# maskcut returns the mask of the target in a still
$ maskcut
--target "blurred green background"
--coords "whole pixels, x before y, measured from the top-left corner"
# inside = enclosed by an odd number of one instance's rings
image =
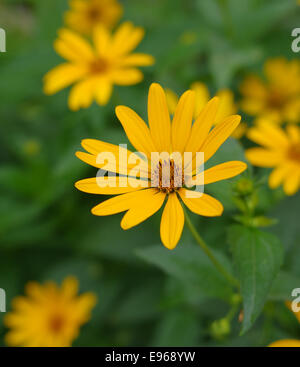
[[[206,82],[212,94],[222,87],[228,87],[237,93],[239,83],[250,70],[260,72],[264,61],[273,56],[300,57],[291,51],[291,30],[299,26],[300,14],[296,0],[124,0],[124,19],[145,27],[146,35],[138,49],[156,57],[156,64],[150,68],[144,68],[145,80],[139,85],[128,87],[116,87],[111,103],[102,108],[95,104],[89,109],[73,113],[67,107],[67,90],[50,97],[42,94],[42,79],[44,74],[60,62],[52,47],[57,31],[63,25],[63,14],[68,5],[66,0],[9,0],[0,2],[0,26],[7,32],[7,52],[0,55],[0,287],[6,290],[8,311],[12,297],[22,294],[27,281],[61,280],[68,275],[75,275],[79,279],[82,291],[95,291],[98,296],[98,303],[93,312],[92,320],[84,326],[74,345],[87,346],[185,346],[211,345],[260,346],[281,338],[291,337],[300,339],[300,326],[281,301],[286,295],[283,290],[300,284],[300,261],[299,194],[291,199],[284,199],[282,194],[261,189],[261,209],[281,221],[272,230],[280,236],[287,251],[279,289],[274,289],[264,313],[249,332],[240,338],[238,317],[233,320],[231,335],[220,340],[211,334],[211,323],[222,317],[230,310],[226,302],[227,286],[211,266],[186,230],[176,250],[169,252],[159,242],[159,214],[137,227],[125,232],[120,227],[121,215],[100,218],[92,216],[89,210],[103,198],[78,192],[73,185],[78,179],[95,176],[96,170],[79,161],[74,154],[80,147],[81,138],[94,138],[114,143],[126,143],[126,137],[114,114],[114,105],[123,104],[129,106],[146,118],[147,89],[153,80],[181,94],[194,80]],[[194,218],[199,231],[211,246],[225,253],[230,251],[226,237],[226,229],[232,222],[232,216],[236,210],[229,195],[234,180],[211,189],[225,205],[225,215],[217,219]],[[243,150],[239,142],[233,140],[226,144],[214,159],[221,163],[225,157],[236,159],[243,156]],[[0,313],[0,344],[3,345],[4,327]],[[195,258],[202,264],[201,268],[194,266]],[[246,115],[243,121],[252,122]]]

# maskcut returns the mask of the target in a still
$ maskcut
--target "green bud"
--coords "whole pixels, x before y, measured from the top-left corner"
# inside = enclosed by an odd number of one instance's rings
[[[220,340],[224,338],[230,334],[231,328],[229,320],[226,318],[221,318],[223,319],[215,320],[211,325],[210,330],[212,337],[218,340]]]

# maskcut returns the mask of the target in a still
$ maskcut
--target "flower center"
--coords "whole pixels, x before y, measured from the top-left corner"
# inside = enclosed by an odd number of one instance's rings
[[[158,188],[162,192],[167,193],[171,193],[177,190],[183,186],[184,181],[181,167],[175,164],[173,159],[167,160],[160,160],[157,166],[153,171],[152,176],[152,182],[153,186]]]
[[[295,161],[300,164],[300,145],[295,145],[291,146],[291,147],[288,152],[288,158],[291,160]]]
[[[274,108],[278,108],[282,107],[285,101],[284,95],[280,92],[280,91],[274,90],[270,92],[268,99],[268,103],[270,107]]]
[[[94,61],[90,64],[90,71],[94,74],[100,74],[106,72],[108,68],[108,64],[106,60],[102,59],[98,59]]]
[[[93,7],[95,8],[90,8],[88,11],[87,15],[89,19],[93,22],[94,22],[98,21],[101,17],[101,10],[99,8]]]
[[[64,324],[64,318],[60,315],[54,315],[50,320],[50,321],[49,325],[51,330],[56,333],[59,333],[61,330]]]

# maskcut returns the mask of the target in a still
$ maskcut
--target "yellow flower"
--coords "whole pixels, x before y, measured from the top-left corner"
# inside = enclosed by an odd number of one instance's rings
[[[292,339],[284,339],[273,342],[268,346],[270,347],[300,347],[300,340]]]
[[[140,53],[130,53],[135,49],[142,39],[144,35],[144,30],[140,27],[135,27],[129,21],[120,26],[113,36],[102,26],[97,26],[94,30],[93,38],[94,48],[87,41],[77,34],[69,30],[65,29],[60,30],[58,39],[54,42],[54,47],[57,53],[68,61],[58,66],[46,74],[44,81],[44,92],[47,94],[53,94],[67,87],[72,84],[76,83],[71,90],[69,97],[69,108],[76,111],[82,107],[86,108],[90,106],[95,99],[99,105],[106,105],[112,93],[113,85],[132,85],[138,83],[143,79],[143,74],[136,66],[144,66],[153,64],[154,60],[152,56]]]
[[[225,88],[220,90],[217,94],[220,100],[220,104],[215,121],[215,125],[221,122],[229,115],[236,114],[238,109],[234,101],[234,95],[230,90]],[[208,89],[204,83],[199,82],[195,82],[191,85],[190,89],[195,92],[195,103],[194,118],[197,118],[201,111],[209,100],[210,98],[210,94]],[[171,114],[174,114],[175,110],[178,101],[178,97],[171,89],[166,89],[166,92],[168,107]],[[234,132],[232,136],[239,139],[245,134],[247,127],[246,123],[241,123]]]
[[[83,161],[97,168],[104,168],[104,164],[96,158],[103,152],[110,152],[118,162],[118,168],[111,166],[105,162],[105,170],[119,173],[118,177],[103,177],[103,181],[98,181],[96,177],[82,180],[76,183],[77,189],[89,193],[107,195],[119,195],[101,203],[92,209],[92,214],[100,216],[109,215],[127,211],[121,222],[121,227],[126,230],[141,223],[158,211],[166,201],[161,220],[160,231],[162,243],[169,249],[175,248],[181,236],[184,224],[184,213],[182,204],[186,205],[191,211],[199,215],[212,217],[221,215],[223,211],[223,206],[218,200],[204,193],[199,197],[195,191],[187,189],[187,185],[182,176],[187,167],[192,165],[194,182],[199,182],[203,179],[203,184],[207,184],[233,177],[245,170],[247,166],[244,162],[233,161],[220,164],[205,171],[195,173],[195,160],[198,152],[204,152],[204,162],[208,161],[240,123],[240,116],[235,115],[227,117],[210,132],[217,113],[218,101],[217,96],[208,102],[192,126],[195,103],[195,93],[189,90],[182,95],[178,103],[171,124],[165,93],[159,84],[153,83],[149,89],[148,104],[148,116],[149,126],[130,108],[123,106],[116,107],[116,114],[121,123],[128,138],[137,151],[144,153],[144,159],[137,159],[141,165],[139,174],[140,179],[134,177],[130,178],[130,185],[123,185],[124,175],[129,175],[135,165],[128,160],[128,168],[119,157],[119,147],[97,140],[87,139],[82,141],[82,146],[89,153],[77,152],[77,157]],[[181,154],[190,153],[190,158],[184,164],[175,158],[175,151]],[[161,153],[166,152],[170,154],[168,159],[153,160],[153,152]],[[123,147],[126,161],[128,156],[138,157]],[[166,176],[170,176],[168,184],[164,184]],[[169,165],[168,172],[163,168]]]
[[[123,12],[122,7],[118,1],[114,0],[71,0],[69,3],[71,9],[65,13],[65,22],[68,27],[76,31],[87,35],[91,35],[95,26],[101,24],[111,29],[119,20]]]
[[[59,288],[54,282],[49,282],[42,285],[35,282],[29,282],[26,286],[26,296],[20,296],[15,298],[12,304],[13,310],[6,315],[4,319],[5,325],[11,329],[5,336],[6,344],[10,346],[39,347],[64,347],[71,346],[72,341],[78,336],[80,326],[85,323],[90,319],[90,313],[96,302],[96,297],[91,293],[85,293],[78,296],[78,282],[76,278],[72,277],[67,277]]]
[[[251,75],[245,79],[241,86],[240,90],[244,98],[241,104],[241,108],[247,113],[251,115],[263,117],[273,120],[278,123],[284,122],[293,123],[299,122],[300,118],[300,61],[296,60],[288,61],[283,58],[275,58],[266,62],[264,66],[264,71],[265,81],[255,75]]]
[[[284,191],[287,195],[293,195],[299,190],[300,184],[300,130],[298,126],[294,125],[288,125],[285,131],[277,125],[271,122],[264,120],[260,120],[257,125],[249,130],[247,135],[249,139],[262,146],[248,149],[246,152],[246,156],[251,163],[256,166],[274,168],[269,177],[269,186],[273,189],[279,187],[282,183]]]

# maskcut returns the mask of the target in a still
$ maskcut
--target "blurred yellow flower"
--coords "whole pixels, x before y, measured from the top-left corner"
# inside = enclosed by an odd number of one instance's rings
[[[143,73],[136,67],[151,65],[154,63],[154,58],[149,55],[141,53],[130,53],[135,49],[142,39],[144,35],[144,30],[140,27],[135,27],[129,22],[124,22],[112,36],[105,27],[99,25],[94,29],[93,38],[93,47],[87,41],[77,34],[69,30],[65,29],[60,30],[58,39],[54,42],[54,47],[57,53],[68,61],[58,66],[46,74],[44,78],[44,92],[50,95],[75,83],[69,95],[69,106],[71,110],[76,110],[89,107],[95,99],[99,105],[106,105],[111,96],[113,85],[131,85],[139,83],[143,78]]]
[[[258,116],[271,119],[278,123],[286,122],[291,123],[296,123],[300,121],[300,60],[295,60],[289,61],[283,58],[275,58],[267,61],[264,66],[264,72],[265,80],[255,75],[251,75],[245,79],[241,85],[240,90],[244,98],[241,103],[241,108],[247,113],[251,115]]]
[[[93,293],[85,293],[78,296],[78,282],[76,278],[72,277],[67,277],[59,288],[54,282],[48,282],[43,285],[33,282],[26,283],[26,296],[20,296],[15,298],[12,303],[13,310],[6,315],[4,319],[4,323],[10,330],[5,337],[5,341],[8,346],[41,347],[66,347],[71,346],[72,342],[78,335],[80,326],[88,321],[90,318],[91,309],[95,306],[96,298]]]
[[[220,90],[217,94],[220,100],[219,108],[215,120],[215,124],[217,124],[224,120],[228,115],[236,114],[238,110],[237,106],[234,102],[234,96],[231,90],[225,88]],[[209,90],[205,84],[200,82],[194,82],[190,87],[191,90],[195,92],[195,105],[194,118],[198,117],[201,111],[209,100],[210,96]],[[178,97],[171,89],[166,89],[166,92],[168,107],[171,114],[174,114],[175,109],[178,101]],[[247,127],[246,123],[241,123],[234,132],[232,136],[239,139],[245,134]]]
[[[300,347],[300,340],[292,339],[284,339],[273,342],[267,346],[271,347]]]
[[[246,151],[246,156],[253,165],[261,167],[269,167],[274,168],[269,177],[269,186],[274,189],[283,184],[284,192],[288,195],[293,195],[299,190],[300,186],[300,128],[295,125],[291,125],[287,126],[285,131],[275,124],[264,119],[260,119],[255,127],[248,130],[248,138],[254,142],[262,146],[251,148]]]
[[[300,347],[300,340],[294,339],[282,339],[284,340],[279,340],[274,342],[269,345],[269,347]],[[287,300],[286,305],[295,315],[298,321],[300,322],[300,312],[294,312],[292,309],[291,304],[292,304],[289,300],[288,302]]]
[[[148,104],[148,116],[149,126],[130,108],[123,106],[116,107],[116,113],[129,140],[136,150],[143,153],[149,164],[145,160],[139,159],[142,164],[140,179],[134,178],[130,180],[131,184],[124,185],[120,183],[124,175],[129,175],[135,165],[126,164],[119,158],[119,147],[97,140],[87,139],[82,141],[82,146],[89,153],[77,152],[77,157],[83,161],[95,167],[111,170],[96,158],[103,152],[111,152],[121,164],[113,171],[122,176],[115,177],[105,177],[106,185],[100,186],[96,177],[82,180],[76,183],[76,188],[84,192],[105,195],[122,194],[103,202],[92,209],[92,214],[100,216],[109,215],[127,211],[121,222],[121,227],[125,230],[137,225],[156,213],[167,199],[162,215],[160,229],[161,240],[165,247],[172,250],[176,246],[181,236],[184,224],[184,213],[182,204],[186,205],[191,211],[199,215],[212,217],[221,215],[223,211],[223,206],[218,200],[204,193],[200,196],[194,195],[199,193],[188,189],[182,175],[187,166],[192,166],[195,181],[203,179],[203,184],[207,184],[233,177],[245,170],[247,166],[244,162],[232,161],[221,164],[199,173],[195,172],[194,160],[198,152],[204,152],[204,162],[208,161],[240,123],[240,116],[234,115],[226,118],[210,131],[218,109],[218,97],[214,98],[208,102],[192,126],[195,104],[195,92],[189,90],[182,95],[174,112],[172,123],[170,119],[165,92],[159,84],[153,83],[149,89]],[[161,159],[153,164],[153,156],[155,152],[161,153],[166,152],[170,154],[167,161]],[[190,157],[188,161],[180,162],[174,157],[175,151],[184,156],[184,152],[190,152]],[[125,149],[125,162],[133,153]],[[164,185],[166,175],[169,179],[168,185]],[[163,166],[168,166],[167,173]],[[116,185],[109,185],[115,181]]]
[[[87,35],[91,35],[95,26],[102,24],[108,28],[112,28],[118,22],[122,15],[123,11],[121,4],[116,0],[69,0],[70,8],[65,14],[65,22],[68,27],[76,31]]]

